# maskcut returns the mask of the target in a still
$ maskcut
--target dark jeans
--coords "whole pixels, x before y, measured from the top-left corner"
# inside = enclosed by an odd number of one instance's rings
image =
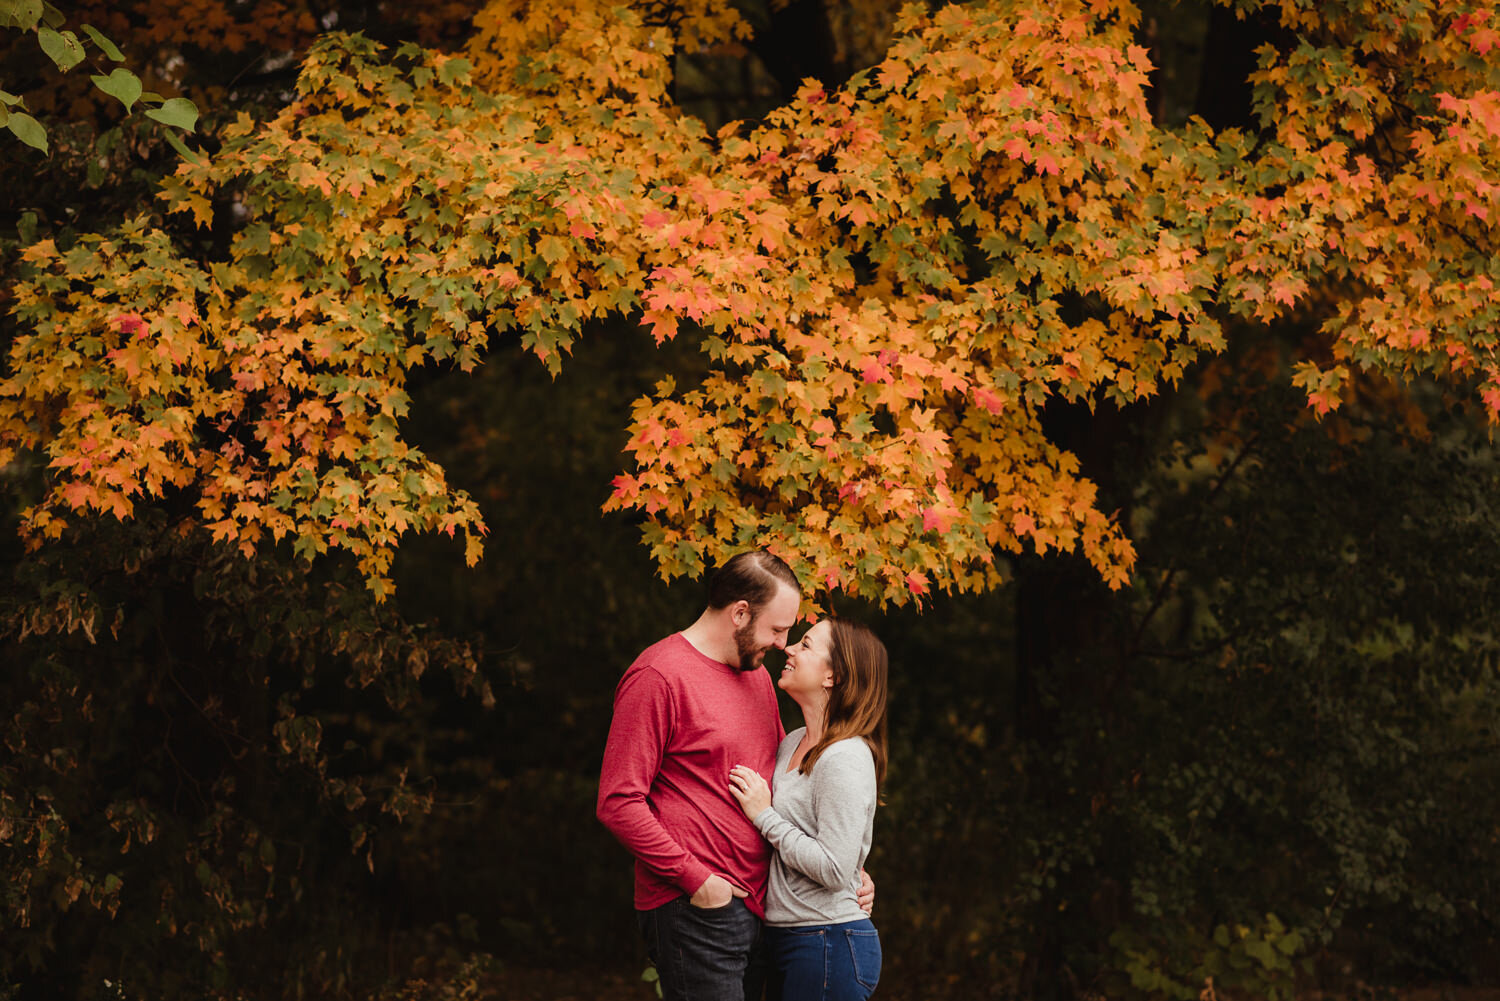
[[[879,980],[882,952],[877,931],[868,919],[831,925],[788,928],[767,927],[764,931],[768,956],[767,1001],[864,1001],[870,997]]]
[[[650,959],[656,965],[665,1001],[761,1001],[765,977],[765,961],[760,920],[746,908],[744,901],[737,897],[724,907],[712,909],[694,908],[684,895],[652,910],[636,912]]]

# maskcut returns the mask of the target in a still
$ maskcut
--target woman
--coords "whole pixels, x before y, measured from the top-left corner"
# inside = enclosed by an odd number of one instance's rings
[[[881,641],[862,625],[831,618],[814,624],[788,654],[777,684],[801,707],[805,726],[789,733],[780,744],[771,788],[757,771],[740,764],[731,769],[730,789],[750,819],[775,849],[766,901],[766,938],[770,963],[767,999],[778,1001],[864,1001],[874,991],[882,962],[878,933],[855,901],[861,868],[869,850],[879,785],[883,781],[886,761],[887,653]]]

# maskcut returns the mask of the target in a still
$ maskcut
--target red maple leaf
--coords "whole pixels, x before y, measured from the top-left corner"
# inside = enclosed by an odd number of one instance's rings
[[[936,531],[940,534],[945,534],[951,526],[952,518],[952,512],[933,507],[924,509],[923,516],[923,531]]]
[[[994,415],[1000,414],[1004,407],[1004,401],[996,394],[982,387],[975,387],[972,394],[975,403]]]
[[[147,325],[142,317],[136,313],[120,314],[112,319],[119,332],[129,335],[133,335],[138,338],[144,336],[147,330]]]
[[[1309,393],[1309,403],[1314,409],[1319,418],[1331,411],[1337,404],[1337,395],[1325,388]]]

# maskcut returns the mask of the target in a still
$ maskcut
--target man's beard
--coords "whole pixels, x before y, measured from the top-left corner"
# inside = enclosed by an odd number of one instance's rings
[[[739,660],[737,666],[739,671],[746,672],[754,670],[762,666],[763,658],[767,648],[757,648],[754,641],[755,620],[753,616],[751,621],[737,630],[734,635]]]

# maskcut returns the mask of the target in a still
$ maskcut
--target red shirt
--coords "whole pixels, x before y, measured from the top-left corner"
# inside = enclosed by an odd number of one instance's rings
[[[618,683],[601,776],[596,815],[635,858],[635,908],[642,910],[656,908],[680,895],[694,893],[711,874],[718,874],[746,891],[748,908],[762,918],[771,850],[729,791],[729,771],[736,763],[751,766],[770,782],[783,729],[769,673],[759,668],[745,673],[701,654],[680,634],[674,634],[644,650]]]

